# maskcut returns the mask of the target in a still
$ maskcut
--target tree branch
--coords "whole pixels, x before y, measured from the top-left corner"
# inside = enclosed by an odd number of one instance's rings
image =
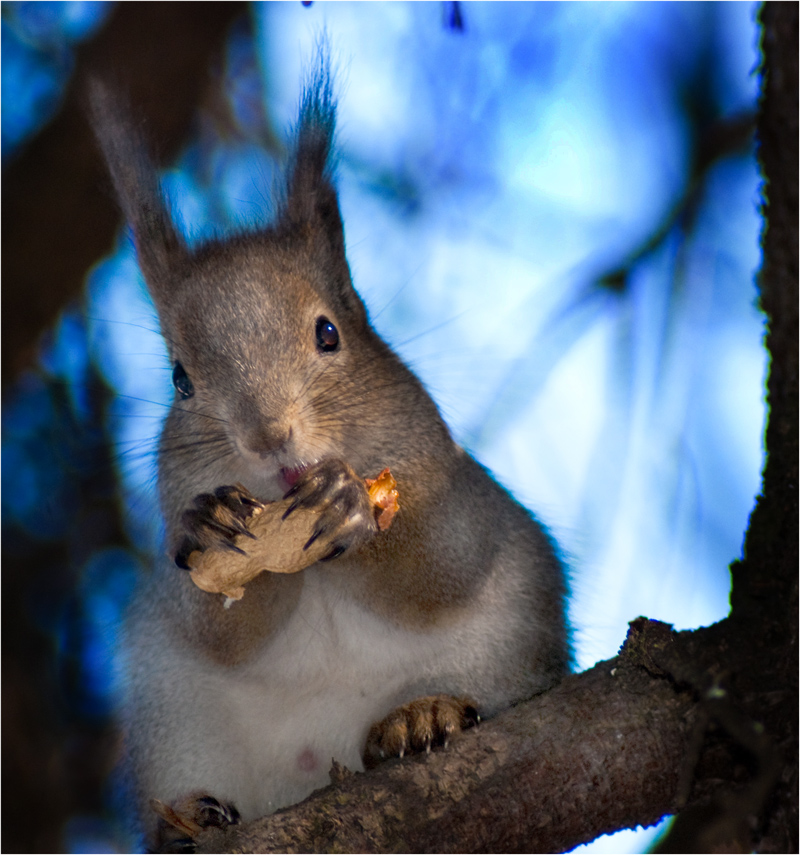
[[[334,785],[314,793],[301,804],[228,831],[206,830],[197,838],[198,852],[304,852],[313,851],[406,852],[563,851],[620,827],[656,822],[666,812],[675,809],[681,765],[692,728],[692,692],[676,690],[669,679],[652,676],[635,664],[635,657],[627,653],[566,679],[558,687],[462,734],[445,750],[430,755],[392,761],[361,775],[333,766]]]

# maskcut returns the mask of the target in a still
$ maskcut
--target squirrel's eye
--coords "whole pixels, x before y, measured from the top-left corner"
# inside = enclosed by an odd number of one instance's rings
[[[318,349],[323,352],[330,352],[336,350],[339,344],[339,335],[337,329],[326,317],[322,316],[317,319],[316,326],[316,340]]]
[[[191,398],[194,394],[193,384],[185,370],[180,362],[176,362],[173,370],[172,379],[174,385],[181,398],[186,399]]]

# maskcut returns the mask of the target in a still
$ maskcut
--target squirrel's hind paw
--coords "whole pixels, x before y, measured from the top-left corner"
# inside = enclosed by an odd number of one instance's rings
[[[154,799],[150,804],[159,816],[156,834],[156,852],[194,852],[196,848],[194,838],[201,830],[212,827],[224,829],[240,822],[240,815],[233,803],[225,803],[205,793],[193,793],[169,805]]]
[[[475,703],[470,698],[445,695],[433,695],[421,697],[397,708],[382,720],[373,724],[368,735],[363,755],[365,767],[370,768],[391,757],[402,757],[407,753],[425,751],[429,754],[432,748],[440,745],[446,748],[450,737],[479,722],[479,717]]]

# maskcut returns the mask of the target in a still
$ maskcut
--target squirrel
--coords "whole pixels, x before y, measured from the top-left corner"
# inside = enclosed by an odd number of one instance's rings
[[[451,734],[556,684],[571,668],[565,573],[553,542],[542,526],[455,441],[423,384],[376,333],[351,279],[332,163],[337,108],[327,62],[323,56],[305,83],[279,211],[269,226],[188,248],[172,220],[147,145],[123,101],[102,82],[91,83],[92,121],[166,341],[175,392],[158,444],[158,485],[166,548],[135,594],[125,628],[127,674],[124,716],[128,761],[142,827],[150,846],[191,845],[149,808],[151,798],[192,810],[202,826],[248,821],[294,803],[327,783],[332,758],[356,771],[389,757],[445,745]],[[189,552],[232,543],[253,505],[287,496],[297,505],[321,511],[316,533],[330,547],[323,560],[293,575],[263,573],[248,584],[245,598],[223,607],[223,597],[198,590],[186,571]],[[400,509],[389,530],[378,532],[363,480],[388,466],[398,483]]]

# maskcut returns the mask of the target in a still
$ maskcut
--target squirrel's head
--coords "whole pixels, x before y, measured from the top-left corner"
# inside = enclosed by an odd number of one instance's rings
[[[189,249],[172,222],[153,165],[132,122],[106,88],[96,83],[92,95],[95,126],[120,202],[132,230],[139,263],[158,312],[173,369],[175,402],[162,437],[162,466],[187,465],[191,458],[208,469],[209,482],[228,483],[238,480],[266,498],[276,497],[302,468],[328,456],[340,456],[368,472],[386,465],[386,453],[374,437],[391,430],[392,418],[412,408],[434,406],[418,399],[422,389],[369,326],[366,311],[352,284],[345,252],[344,231],[330,165],[337,111],[323,57],[305,89],[284,191],[275,222],[266,228]]]

